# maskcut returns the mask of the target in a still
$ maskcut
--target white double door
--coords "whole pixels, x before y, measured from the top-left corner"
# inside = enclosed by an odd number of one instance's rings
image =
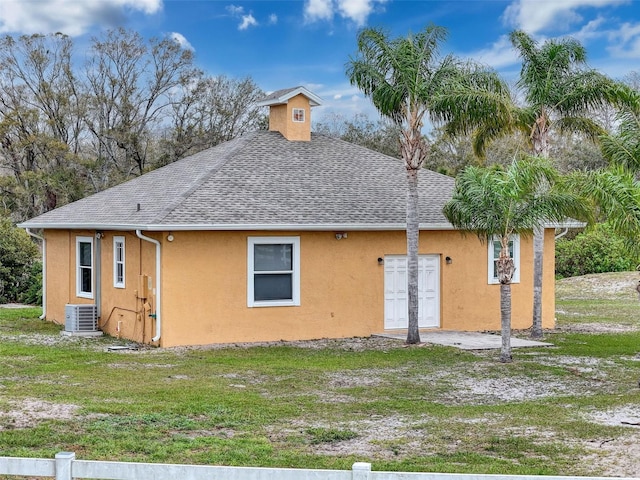
[[[408,292],[407,269],[407,258],[403,255],[389,255],[384,257],[384,306],[385,310],[384,329],[403,329],[408,327]],[[419,328],[425,328],[440,327],[440,255],[420,255],[418,262],[419,277],[418,282],[419,312]]]

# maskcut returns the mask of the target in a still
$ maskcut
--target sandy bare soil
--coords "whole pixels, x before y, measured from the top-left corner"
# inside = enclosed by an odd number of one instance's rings
[[[537,352],[535,362],[566,368],[576,375],[542,382],[523,375],[506,377],[487,376],[483,373],[496,361],[487,354],[478,353],[478,360],[473,372],[449,370],[424,375],[414,381],[427,382],[446,378],[452,387],[441,393],[439,400],[444,404],[473,405],[498,405],[503,402],[516,402],[520,400],[556,396],[587,395],[607,388],[607,379],[600,374],[610,360],[590,357],[559,357]],[[329,455],[343,455],[350,454],[376,458],[401,458],[416,451],[428,452],[433,448],[427,430],[415,428],[417,423],[428,424],[431,419],[425,417],[421,422],[410,416],[397,415],[392,417],[373,416],[367,420],[330,425],[330,427],[353,431],[358,435],[353,439],[332,443],[321,443],[312,447],[315,453]],[[565,442],[581,446],[588,451],[583,463],[606,476],[640,478],[640,399],[637,404],[608,409],[576,411],[578,417],[593,423],[619,427],[618,433],[610,438],[568,438]],[[74,405],[61,405],[33,399],[0,403],[0,428],[25,428],[47,419],[71,419],[78,415],[78,407]],[[640,276],[633,272],[613,277],[604,283],[595,276],[587,276],[560,283],[559,287],[570,298],[592,298],[595,292],[603,297],[636,298],[635,286]],[[350,402],[350,396],[331,391],[338,388],[377,385],[383,381],[379,372],[365,369],[351,372],[333,372],[327,374],[329,389],[317,393],[318,401],[327,403]],[[400,348],[426,348],[430,347],[406,347],[401,340],[374,337],[293,342],[297,347],[313,349],[331,348],[349,351],[359,351],[372,349],[389,350]],[[611,324],[575,322],[562,327],[560,331],[617,332],[640,329],[640,324]],[[329,426],[320,424],[312,419],[302,419],[290,425],[273,425],[267,433],[274,442],[307,428]],[[530,428],[503,433],[513,436],[525,436],[541,439],[563,439],[563,433],[551,429],[544,430]],[[19,337],[24,343],[48,345],[60,342],[84,342],[78,339],[35,334]],[[459,421],[471,424],[500,425],[504,419],[496,413]],[[157,349],[137,346],[121,354],[149,355],[150,364]],[[461,446],[463,439],[452,437],[447,448],[452,454]],[[240,376],[232,379],[238,388],[244,388],[244,379]],[[178,353],[192,349],[219,348],[223,346],[172,349]],[[248,348],[257,344],[237,344],[235,348]],[[114,356],[113,369],[123,368]],[[628,360],[640,362],[640,354]],[[254,384],[268,379],[252,378]],[[396,374],[403,375],[402,367],[398,367]],[[90,343],[83,343],[83,348],[92,348]],[[262,345],[280,345],[276,342]]]

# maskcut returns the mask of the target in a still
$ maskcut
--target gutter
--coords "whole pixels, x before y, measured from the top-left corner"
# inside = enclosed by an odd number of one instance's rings
[[[136,230],[154,232],[179,231],[309,231],[406,231],[406,223],[335,223],[313,224],[206,224],[199,223],[169,224],[113,224],[79,223],[41,223],[28,221],[17,226],[24,228],[32,228],[82,230],[101,230],[131,231]],[[446,221],[437,223],[422,223],[418,225],[421,231],[453,231],[458,230]],[[572,228],[583,227],[587,224],[569,219],[567,221],[544,224],[544,228]]]
[[[156,313],[155,311],[156,335],[151,340],[155,342],[161,338],[161,245],[159,241],[142,234],[140,229],[136,229],[136,234],[138,238],[149,242],[155,244],[156,248],[156,299]]]
[[[42,242],[42,315],[38,318],[42,320],[46,318],[46,294],[47,290],[46,285],[46,242],[45,238],[32,232],[30,228],[26,228],[26,232],[32,237],[38,239]]]
[[[109,224],[83,223],[42,223],[31,222],[18,225],[23,228],[39,228],[73,230],[100,230],[131,231],[138,230],[152,232],[181,231],[330,231],[403,231],[407,228],[405,223],[379,224],[380,223],[362,224],[357,223],[351,224],[347,223],[325,224],[193,224]],[[456,230],[449,222],[441,223],[419,224],[420,230],[429,231]]]

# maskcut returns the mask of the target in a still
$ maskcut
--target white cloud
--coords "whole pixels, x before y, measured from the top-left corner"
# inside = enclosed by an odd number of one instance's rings
[[[231,5],[227,5],[226,9],[231,15],[238,16],[243,14],[245,9],[241,6]]]
[[[241,20],[238,26],[238,30],[246,30],[250,27],[259,25],[258,21],[255,18],[252,13],[244,14],[244,7],[231,4],[226,7],[226,9],[232,16]]]
[[[582,16],[578,13],[579,9],[587,7],[603,7],[629,3],[630,0],[516,0],[504,10],[503,21],[511,27],[532,33],[536,33],[549,28],[562,28],[566,30],[572,25],[582,20]]]
[[[175,32],[171,32],[168,36],[172,39],[177,43],[184,49],[186,50],[195,51],[194,47],[193,47],[187,39],[182,34]]]
[[[472,52],[468,52],[461,56],[465,58],[471,58],[483,64],[488,65],[496,69],[500,69],[518,62],[520,62],[516,52],[513,47],[507,35],[503,35],[488,48]]]
[[[625,23],[621,25],[614,31],[609,32],[609,40],[612,45],[607,49],[612,56],[619,58],[640,59],[640,23]]]
[[[162,8],[162,0],[95,0],[91,1],[45,0],[1,0],[0,5],[0,33],[13,33],[28,34],[39,33],[43,34],[59,32],[72,36],[82,35],[97,25],[116,26],[126,21],[127,11],[137,11],[149,15],[159,12]]]
[[[249,15],[243,15],[242,17],[242,21],[238,27],[239,30],[245,30],[249,28],[251,26],[257,26],[258,24],[257,20],[254,18],[252,14],[247,14]]]
[[[321,20],[331,20],[333,17],[333,0],[305,0],[304,11],[305,19],[310,22]]]
[[[373,7],[369,0],[338,0],[338,10],[343,17],[352,19],[359,26],[364,24]]]
[[[270,25],[274,25],[277,24],[278,20],[278,16],[277,15],[272,13],[273,14],[270,14],[268,18],[268,22]]]
[[[586,24],[578,31],[572,34],[571,36],[582,43],[586,43],[592,40],[596,39],[601,38],[607,35],[607,31],[601,28],[607,26],[608,22],[603,16],[599,16],[595,19],[590,21]]]
[[[357,26],[363,26],[366,22],[370,14],[374,11],[376,7],[379,7],[389,0],[305,0],[304,12],[305,20],[309,22],[328,20],[332,20],[336,13],[343,18],[353,21]]]

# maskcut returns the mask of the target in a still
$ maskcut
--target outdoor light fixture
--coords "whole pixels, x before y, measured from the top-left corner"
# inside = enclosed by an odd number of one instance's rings
[[[446,256],[445,258],[446,264],[452,264],[452,258],[450,256]]]
[[[384,261],[382,257],[378,257],[377,260],[377,261],[379,265],[383,265],[384,263]]]

